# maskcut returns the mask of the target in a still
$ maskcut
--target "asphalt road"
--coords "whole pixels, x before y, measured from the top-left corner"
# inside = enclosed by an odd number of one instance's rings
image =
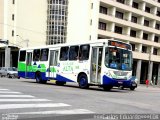
[[[5,120],[5,118],[15,119],[19,119],[30,120],[34,119],[38,120],[42,119],[49,120],[69,120],[88,119],[86,120],[93,119],[102,119],[99,115],[110,114],[156,114],[160,113],[160,108],[159,110],[160,102],[160,87],[150,87],[140,86],[134,91],[130,91],[129,89],[121,90],[117,88],[113,88],[111,91],[107,92],[102,89],[95,86],[91,86],[90,89],[80,89],[76,83],[68,83],[64,86],[56,86],[53,82],[49,82],[46,84],[36,84],[35,80],[25,79],[16,79],[0,78],[0,119]],[[154,116],[158,119],[159,116]]]

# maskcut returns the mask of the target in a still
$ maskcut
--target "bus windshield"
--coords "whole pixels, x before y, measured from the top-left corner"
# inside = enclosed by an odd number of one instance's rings
[[[132,52],[125,49],[122,49],[114,47],[107,47],[105,50],[105,63],[106,67],[119,70],[130,70],[128,71],[132,70]]]

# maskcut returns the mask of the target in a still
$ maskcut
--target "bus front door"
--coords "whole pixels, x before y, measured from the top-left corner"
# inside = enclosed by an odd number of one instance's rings
[[[60,51],[56,50],[52,50],[50,51],[50,55],[49,68],[49,77],[52,78],[56,78],[57,70],[58,56],[58,52]]]
[[[91,83],[95,83],[100,84],[101,80],[101,70],[102,58],[103,48],[101,47],[93,47],[92,50],[91,65],[91,75],[90,73],[91,77],[90,75],[91,81]]]
[[[26,78],[30,78],[32,74],[31,71],[32,73],[32,52],[27,52],[26,66],[25,77]]]

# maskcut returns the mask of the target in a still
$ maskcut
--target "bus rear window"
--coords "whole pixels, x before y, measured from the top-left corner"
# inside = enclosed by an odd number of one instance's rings
[[[20,54],[19,61],[25,61],[26,55],[26,51],[20,51]]]

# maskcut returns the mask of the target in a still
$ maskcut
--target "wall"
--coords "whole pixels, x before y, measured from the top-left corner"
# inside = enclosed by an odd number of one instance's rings
[[[8,19],[9,17],[8,23],[11,24],[12,27],[8,27],[8,35],[10,42],[11,42],[21,47],[26,47],[27,43],[23,40],[29,40],[29,47],[34,46],[46,45],[46,38],[47,20],[47,0],[16,0],[14,5],[13,3],[12,5],[12,0],[11,0],[9,4],[10,5],[8,9],[9,10],[8,15]],[[13,22],[11,16],[13,15],[11,14],[15,14],[15,19]],[[14,38],[12,35],[12,30],[14,30]],[[20,36],[17,36],[18,35]]]
[[[98,19],[97,15],[98,15],[97,7],[99,8],[97,4],[99,3],[99,0],[69,0],[68,7],[68,18],[67,35],[67,40],[68,42],[73,41],[84,41],[88,40],[97,39],[97,35]],[[93,4],[93,9],[92,6],[92,2]],[[94,12],[94,15],[91,13]],[[91,22],[92,19],[92,24]]]
[[[4,4],[3,0],[0,0],[0,39],[4,38],[3,37],[3,24],[4,14],[3,11],[4,13],[3,8],[4,10],[3,5]]]

